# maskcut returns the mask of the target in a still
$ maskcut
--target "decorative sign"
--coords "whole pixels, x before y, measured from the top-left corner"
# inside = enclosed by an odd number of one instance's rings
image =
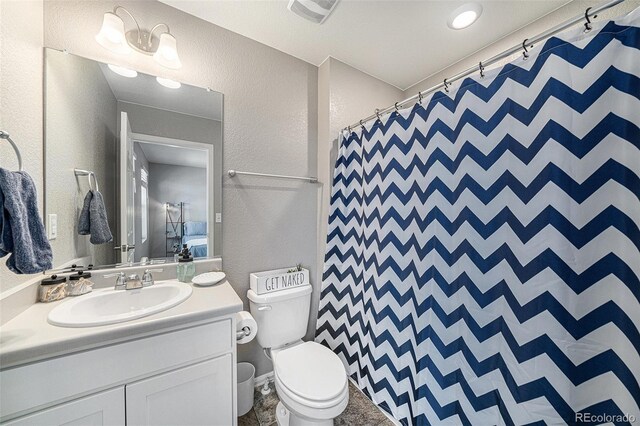
[[[250,273],[250,288],[257,294],[261,294],[289,289],[299,286],[309,284],[309,269],[292,267],[293,268],[287,268],[261,272]]]

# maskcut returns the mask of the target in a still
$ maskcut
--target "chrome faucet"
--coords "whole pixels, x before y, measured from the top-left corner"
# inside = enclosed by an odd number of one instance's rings
[[[146,269],[142,277],[142,287],[146,287],[154,285],[154,281],[153,277],[151,273],[154,272],[163,272],[163,269]]]
[[[133,274],[128,276],[123,272],[119,272],[102,276],[105,278],[116,277],[116,283],[113,290],[132,290],[142,288],[143,284],[138,274]]]

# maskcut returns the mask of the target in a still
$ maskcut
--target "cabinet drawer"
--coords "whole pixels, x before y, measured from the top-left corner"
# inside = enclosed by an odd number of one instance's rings
[[[4,426],[56,426],[60,425],[71,426],[102,426],[125,425],[125,399],[124,386],[69,402],[5,423]]]
[[[0,421],[6,420],[81,396],[112,387],[165,371],[200,361],[233,350],[232,320],[228,318],[220,321],[130,341],[31,364],[0,372],[0,404],[2,408]]]

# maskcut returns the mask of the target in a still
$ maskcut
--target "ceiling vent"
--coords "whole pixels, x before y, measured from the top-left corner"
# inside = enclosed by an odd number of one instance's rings
[[[306,19],[315,23],[321,24],[326,20],[337,4],[338,0],[290,0],[288,7],[290,11]]]

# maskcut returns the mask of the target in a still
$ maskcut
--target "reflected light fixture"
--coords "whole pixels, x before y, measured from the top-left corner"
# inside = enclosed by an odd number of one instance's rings
[[[482,13],[482,6],[477,3],[467,3],[457,8],[451,13],[449,18],[447,24],[450,28],[458,30],[466,28],[473,24],[480,16]]]
[[[172,69],[178,69],[182,67],[177,50],[177,43],[167,24],[161,23],[155,25],[149,31],[142,29],[135,18],[128,10],[121,6],[116,6],[113,11],[104,14],[102,26],[95,38],[98,43],[105,48],[115,53],[124,54],[130,54],[133,50],[146,55],[153,56],[154,60],[164,67]],[[118,12],[122,12],[130,17],[137,29],[126,31],[124,22]],[[154,36],[155,32],[159,36]]]
[[[157,82],[161,85],[168,88],[173,89],[177,89],[181,87],[181,83],[167,78],[157,77],[156,78]]]
[[[131,78],[137,77],[137,71],[133,70],[123,67],[111,64],[108,64],[108,68],[115,73],[124,77]]]

